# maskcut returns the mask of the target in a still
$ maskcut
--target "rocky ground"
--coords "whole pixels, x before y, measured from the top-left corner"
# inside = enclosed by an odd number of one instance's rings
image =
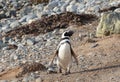
[[[47,4],[42,4],[32,5],[26,0],[24,1],[20,0],[8,0],[7,4],[4,0],[1,0],[0,7],[1,11],[5,13],[0,14],[0,31],[1,29],[0,38],[0,82],[119,82],[120,78],[120,59],[119,61],[120,55],[120,47],[119,49],[120,41],[120,35],[112,35],[104,37],[96,37],[96,27],[98,26],[100,15],[97,11],[101,8],[107,7],[111,5],[118,5],[120,1],[116,0],[111,1],[109,0],[94,0],[90,1],[86,0],[79,0],[73,1],[69,0],[63,1],[65,0],[52,0]],[[52,74],[48,74],[46,69],[53,54],[60,40],[61,35],[64,31],[69,29],[75,31],[74,35],[71,38],[72,46],[78,57],[79,63],[78,67],[73,60],[73,66],[71,70],[71,74],[66,76],[59,74],[54,73]],[[12,15],[8,16],[4,14],[11,10]],[[14,10],[14,14],[11,9],[8,9],[12,5],[13,8],[19,8]],[[119,7],[118,9],[115,11],[119,11]],[[79,8],[81,9],[76,9],[76,7]],[[5,6],[7,8],[2,8]],[[64,12],[68,10],[69,12]],[[53,4],[57,3],[57,5]]]

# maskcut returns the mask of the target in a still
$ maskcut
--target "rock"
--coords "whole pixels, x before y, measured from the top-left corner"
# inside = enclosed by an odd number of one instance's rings
[[[94,12],[96,12],[96,13],[100,10],[100,6],[98,5],[94,7]]]
[[[6,18],[5,12],[4,11],[0,11],[0,19],[5,18]]]
[[[106,35],[107,37],[107,35],[116,34],[120,34],[120,13],[114,12],[110,12],[106,13],[103,13],[102,17],[101,18],[100,22],[97,28],[96,35],[98,36],[102,36]]]
[[[98,44],[93,44],[92,43],[91,48],[94,48],[100,45]]]
[[[55,12],[60,12],[60,9],[57,7],[56,7],[52,10]]]
[[[10,10],[5,14],[7,17],[16,17],[16,10],[14,9]]]
[[[1,2],[0,4],[0,8],[1,10],[4,6]]]
[[[76,0],[80,3],[84,2],[84,0]]]
[[[11,28],[15,28],[19,26],[20,25],[19,21],[15,21],[11,23],[10,26]]]
[[[11,27],[9,26],[11,25],[7,24],[1,28],[3,29],[1,30],[5,31]]]
[[[0,70],[0,72],[3,72],[4,71],[1,67]]]
[[[70,3],[72,1],[70,0],[65,0],[65,3]]]
[[[49,67],[48,68],[47,73],[49,74],[53,73],[57,73],[56,69],[54,69],[56,68],[51,66]]]
[[[66,8],[68,5],[68,3],[66,3],[62,5],[60,9],[62,13],[63,12],[66,12]]]
[[[2,25],[0,22],[0,27],[1,29]]]
[[[16,79],[12,80],[9,82],[20,82]]]
[[[14,52],[11,54],[10,55],[10,59],[11,61],[15,61],[20,59],[20,55],[19,55]],[[16,61],[16,63],[17,63],[17,62]]]
[[[43,35],[44,40],[47,40],[51,38],[52,36],[52,32],[49,32]]]
[[[44,35],[40,35],[35,37],[35,41],[39,42],[42,41],[43,41],[43,37],[42,36]]]
[[[84,4],[78,4],[77,10],[76,8],[77,13],[81,13],[85,12],[85,8],[84,10],[85,6]]]
[[[18,56],[16,55],[14,55],[13,59],[16,60],[18,59]]]
[[[3,43],[8,43],[8,42],[10,38],[8,37],[3,37],[2,39]]]
[[[7,44],[3,43],[2,39],[1,41],[0,39],[0,49],[7,46]]]
[[[31,39],[27,39],[27,45],[34,45],[35,44],[35,40]]]
[[[0,39],[0,45],[4,44],[3,43],[2,39],[1,41]]]
[[[7,23],[6,25],[2,27],[2,31],[6,32],[9,31],[10,27],[9,23],[8,25]]]
[[[43,11],[44,7],[42,4],[40,4],[34,7],[36,8],[32,11],[35,13],[36,13],[37,17],[40,18],[41,18],[41,12]]]
[[[6,80],[1,80],[0,82],[9,82]]]
[[[115,6],[119,4],[119,2],[115,1],[117,2],[111,2],[110,4],[111,6]]]
[[[14,40],[10,38],[8,42],[10,44],[17,45],[17,44]]]
[[[58,6],[58,2],[56,1],[52,1],[54,2],[49,3],[46,8],[49,10],[51,10],[55,7]]]
[[[28,16],[26,15],[22,17],[19,21],[21,23],[26,22],[26,20]]]
[[[71,5],[75,5],[76,4],[76,0],[72,0],[69,4]]]
[[[26,19],[27,22],[29,22],[29,21],[34,19],[38,17],[34,14],[30,14],[32,15],[28,15]]]
[[[75,82],[86,82],[85,78],[80,78],[78,77]]]
[[[115,9],[115,13],[116,12],[120,13],[120,8],[116,8],[118,9]]]
[[[35,82],[42,82],[42,79],[40,77],[36,79]]]
[[[23,82],[29,82],[29,77],[24,77],[22,81]]]
[[[31,13],[32,9],[32,7],[30,6],[29,6],[22,8],[20,11],[20,17],[22,17],[26,15],[28,15],[28,13]]]
[[[74,12],[75,14],[77,7],[76,5],[70,5],[66,7],[66,11],[70,12]]]

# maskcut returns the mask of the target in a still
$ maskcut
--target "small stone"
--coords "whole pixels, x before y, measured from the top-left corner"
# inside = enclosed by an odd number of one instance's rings
[[[20,82],[16,79],[12,80],[9,82]]]
[[[35,40],[31,39],[27,39],[27,45],[34,45],[35,44]]]
[[[3,43],[2,39],[1,41],[0,39],[0,45],[4,44]]]
[[[75,82],[86,82],[84,78],[77,78]]]
[[[115,9],[115,13],[116,12],[120,13],[120,8],[116,8],[118,9]]]
[[[4,70],[0,68],[0,72],[3,72]]]
[[[26,19],[27,22],[29,22],[29,20],[33,20],[33,19],[37,18],[37,16],[33,14],[32,15],[28,15]]]
[[[31,6],[27,6],[23,8],[22,8],[20,12],[20,17],[22,17],[26,15],[28,15],[28,13],[30,13],[32,9],[32,7]]]
[[[18,58],[18,56],[16,55],[14,55],[14,60],[17,60]]]
[[[11,28],[15,28],[19,26],[20,25],[19,21],[15,21],[11,23],[10,26]]]
[[[98,44],[94,44],[90,47],[93,48],[94,48],[98,46]]]
[[[6,80],[1,80],[0,82],[9,82]]]
[[[54,1],[52,2],[47,5],[47,9],[50,10],[51,10],[58,5],[58,2],[56,1]]]
[[[57,73],[57,70],[56,72],[55,67],[51,66],[49,66],[47,72],[49,74],[53,73]]]
[[[8,17],[16,17],[16,10],[11,10],[7,12],[6,15]]]
[[[57,7],[56,7],[52,10],[55,12],[60,12],[60,9]]]
[[[0,48],[6,47],[8,45],[4,43],[3,43],[2,39],[1,41],[0,39]]]
[[[77,6],[75,5],[70,5],[66,7],[66,11],[71,12],[76,12]]]
[[[5,12],[4,11],[0,11],[0,19],[5,18],[6,18]]]
[[[19,21],[20,23],[25,22],[26,22],[27,16],[23,16]]]
[[[35,82],[42,82],[42,80],[39,76],[39,78],[37,78]]]
[[[24,77],[22,81],[23,82],[29,82],[29,77]]]
[[[81,3],[85,1],[83,0],[76,0]]]
[[[8,43],[11,44],[17,45],[17,44],[13,39],[9,39]]]
[[[72,0],[70,3],[70,5],[75,5],[76,1],[77,0]]]
[[[3,37],[2,39],[3,43],[8,43],[8,42],[10,38],[8,37]]]
[[[40,42],[38,41],[43,41],[43,39],[42,35],[37,36],[35,37],[35,41]]]

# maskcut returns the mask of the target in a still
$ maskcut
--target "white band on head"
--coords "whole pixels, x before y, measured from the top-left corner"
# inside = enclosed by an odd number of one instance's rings
[[[66,31],[62,34],[61,38],[69,37],[70,36],[65,36],[65,33],[68,31]]]

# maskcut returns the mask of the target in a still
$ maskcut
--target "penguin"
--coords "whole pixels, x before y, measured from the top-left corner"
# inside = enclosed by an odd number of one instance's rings
[[[59,44],[56,51],[55,52],[53,57],[50,63],[51,64],[52,64],[55,57],[57,58],[56,64],[57,64],[58,69],[58,73],[62,73],[62,70],[66,71],[63,73],[65,75],[70,74],[70,70],[72,66],[72,56],[75,60],[75,61],[77,64],[78,66],[78,62],[77,57],[73,50],[71,46],[70,39],[70,38],[73,34],[74,32],[70,30],[68,31],[66,31],[62,34],[60,43]]]

